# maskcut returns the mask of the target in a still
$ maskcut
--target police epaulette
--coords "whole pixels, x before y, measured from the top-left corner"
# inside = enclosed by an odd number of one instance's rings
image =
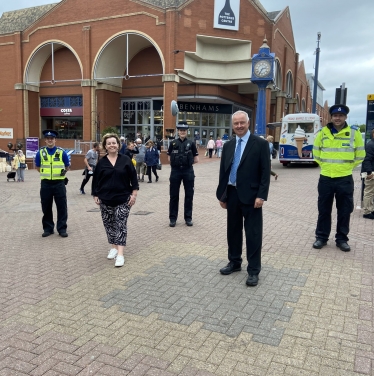
[[[359,126],[355,125],[351,125],[350,128],[355,130],[359,130],[360,129]]]

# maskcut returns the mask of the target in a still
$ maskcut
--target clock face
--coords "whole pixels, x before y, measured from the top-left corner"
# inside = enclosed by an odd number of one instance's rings
[[[257,62],[254,67],[254,72],[257,77],[265,77],[269,75],[271,70],[271,66],[269,62],[265,60],[261,60]]]

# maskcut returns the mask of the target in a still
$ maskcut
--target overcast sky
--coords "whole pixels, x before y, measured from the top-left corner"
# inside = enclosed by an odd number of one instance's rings
[[[297,52],[300,54],[300,60],[304,60],[306,73],[314,73],[315,59],[314,52],[317,46],[317,32],[321,32],[319,73],[318,77],[320,82],[324,87],[324,100],[327,100],[330,106],[335,102],[335,89],[344,82],[348,90],[347,104],[351,110],[348,119],[349,124],[361,124],[366,122],[367,94],[374,94],[374,40],[372,28],[374,17],[374,0],[315,0],[311,1],[301,0],[260,0],[266,11],[282,10],[289,5]],[[0,15],[5,11],[25,8],[37,5],[48,4],[59,1],[33,0],[0,1]]]

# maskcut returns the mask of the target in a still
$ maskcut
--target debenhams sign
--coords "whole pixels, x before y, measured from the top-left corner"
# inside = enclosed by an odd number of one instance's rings
[[[191,112],[214,113],[220,113],[231,114],[232,112],[232,105],[220,104],[207,103],[185,102],[179,102],[178,100],[178,106],[179,112]]]

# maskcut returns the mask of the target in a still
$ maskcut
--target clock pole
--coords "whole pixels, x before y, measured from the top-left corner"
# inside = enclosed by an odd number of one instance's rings
[[[257,100],[256,119],[255,134],[261,135],[265,136],[266,132],[266,88],[268,84],[268,81],[263,81],[258,83],[257,82],[258,88],[258,98]]]
[[[275,54],[270,52],[270,48],[267,44],[267,41],[265,37],[262,45],[259,50],[259,54],[254,54],[252,58],[252,71],[251,82],[258,86],[258,91],[256,115],[256,119],[255,134],[264,136],[266,133],[266,88],[269,83],[273,83],[274,71],[274,66]]]

